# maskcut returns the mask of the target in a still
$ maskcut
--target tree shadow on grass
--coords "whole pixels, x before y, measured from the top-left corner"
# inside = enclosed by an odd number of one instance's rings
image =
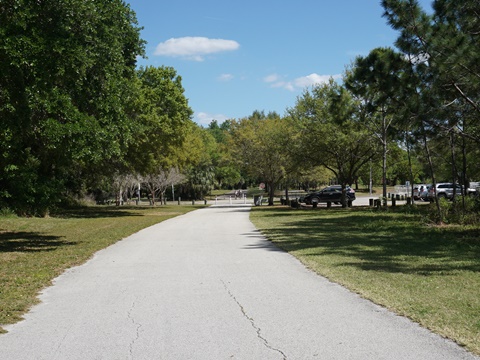
[[[132,208],[124,207],[124,208],[108,206],[109,207],[100,207],[87,206],[83,207],[76,207],[58,209],[50,215],[57,218],[113,218],[117,217],[138,216],[143,216],[139,213],[143,210],[149,210],[141,207],[136,208]]]
[[[45,252],[52,251],[59,247],[75,245],[77,243],[63,240],[61,237],[55,236],[45,235],[35,232],[0,232],[0,253],[15,252]]]
[[[289,252],[297,252],[303,256],[312,257],[332,256],[338,259],[337,266],[356,267],[363,270],[396,273],[413,273],[421,275],[446,275],[458,271],[480,272],[480,229],[456,227],[442,229],[429,227],[417,220],[415,216],[400,213],[390,214],[377,213],[371,214],[359,211],[331,210],[320,212],[306,212],[297,217],[294,212],[290,212],[291,221],[287,212],[273,212],[267,216],[280,216],[282,225],[277,228],[265,229],[264,234],[277,245]]]

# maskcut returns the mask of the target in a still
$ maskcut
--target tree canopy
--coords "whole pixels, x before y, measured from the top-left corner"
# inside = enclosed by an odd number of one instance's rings
[[[306,188],[332,181],[347,185],[364,181],[368,173],[383,184],[410,181],[460,181],[467,186],[470,180],[479,180],[480,102],[478,1],[434,0],[432,12],[427,13],[416,0],[382,0],[386,20],[399,34],[394,48],[375,48],[367,56],[358,56],[345,73],[342,81],[332,81],[307,88],[283,117],[274,112],[254,111],[251,116],[241,119],[230,119],[220,124],[215,119],[205,128],[194,123],[180,74],[172,67],[136,67],[136,58],[144,54],[144,44],[134,12],[123,0],[51,1],[0,0],[0,204],[0,208],[7,207],[21,214],[43,214],[60,202],[110,185],[120,197],[121,191],[131,192],[138,179],[169,179],[149,192],[166,194],[166,185],[184,179],[179,194],[201,199],[215,187],[236,187],[266,182],[271,204],[275,189],[305,182]],[[163,174],[179,174],[175,181]]]

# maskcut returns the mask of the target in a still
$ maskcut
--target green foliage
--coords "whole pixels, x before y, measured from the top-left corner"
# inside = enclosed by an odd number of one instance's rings
[[[405,146],[410,150],[417,150],[417,154],[424,163],[424,171],[434,183],[436,179],[467,184],[469,180],[475,180],[480,173],[480,166],[470,152],[476,153],[480,142],[478,116],[480,112],[479,81],[480,63],[478,27],[478,1],[472,0],[459,1],[447,0],[437,0],[433,2],[433,13],[428,13],[421,8],[418,1],[406,0],[383,0],[384,15],[390,25],[400,33],[395,44],[401,53],[399,64],[406,61],[406,66],[399,68],[397,72],[374,81],[365,76],[368,82],[365,86],[376,88],[380,99],[389,94],[389,89],[393,90],[395,105],[395,115],[399,120],[399,130],[403,130]],[[437,204],[437,219],[444,218],[441,205]],[[368,62],[371,72],[377,71],[377,62]],[[422,144],[422,152],[418,151],[420,147],[415,144]],[[366,58],[373,58],[374,51]],[[377,86],[387,83],[387,87]]]
[[[193,167],[187,172],[187,183],[184,187],[184,192],[187,192],[190,198],[195,200],[199,199],[203,199],[213,190],[215,182],[215,175],[214,170],[211,166],[206,165]]]
[[[178,157],[179,153],[178,149],[182,147],[188,132],[192,125],[191,120],[192,111],[184,94],[184,89],[181,82],[181,78],[172,67],[149,67],[138,69],[135,84],[135,97],[131,110],[133,139],[129,147],[127,157],[129,164],[136,172],[145,174],[155,170],[160,166],[167,167],[183,165]]]
[[[58,1],[41,1],[10,0],[0,3],[0,122],[0,187],[2,191],[2,202],[20,213],[31,214],[44,214],[68,192],[79,192],[82,187],[82,183],[69,181],[81,173],[109,171],[114,163],[120,163],[131,138],[132,127],[125,111],[130,93],[130,83],[134,76],[136,57],[144,53],[134,13],[120,0],[82,1],[78,0]]]
[[[10,209],[5,207],[6,208],[0,208],[0,217],[8,218],[11,217],[16,217],[16,215],[14,211]]]
[[[357,180],[360,169],[374,157],[377,151],[375,143],[371,141],[370,134],[358,120],[358,106],[346,88],[332,81],[326,84],[316,86],[310,91],[306,91],[297,101],[295,107],[289,110],[291,123],[290,132],[295,132],[294,147],[296,162],[302,164],[304,168],[314,168],[321,165],[333,172],[340,183],[346,185],[352,184]]]
[[[274,191],[277,186],[294,167],[294,164],[287,147],[290,134],[287,121],[273,113],[265,116],[263,112],[254,112],[251,117],[232,123],[232,128],[229,139],[231,145],[232,157],[240,167],[246,171],[251,177],[256,178],[268,185],[269,193],[269,204],[273,204]]]
[[[242,181],[242,177],[240,172],[235,166],[229,165],[224,166],[216,166],[215,171],[216,185],[221,188],[226,186],[227,187],[235,187]]]
[[[229,134],[233,124],[232,120],[228,120],[219,125],[216,120],[213,119],[206,130],[214,139],[216,144],[215,149],[211,154],[212,163],[215,168],[216,187],[221,188],[233,188],[239,185],[243,180],[241,172],[241,167],[236,164],[233,158],[232,150],[229,146]]]
[[[431,204],[426,218],[428,222],[431,222],[437,224],[451,224],[474,225],[480,223],[480,198],[468,196],[464,197],[459,196],[453,201],[443,198],[439,199],[440,212]]]

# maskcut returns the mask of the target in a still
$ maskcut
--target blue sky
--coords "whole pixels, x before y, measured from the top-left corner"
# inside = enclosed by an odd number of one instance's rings
[[[203,126],[208,125],[213,118],[220,123],[227,119],[238,119],[249,116],[256,110],[268,112],[274,111],[283,116],[288,107],[292,107],[305,88],[333,77],[338,78],[357,55],[366,55],[375,47],[392,46],[398,34],[389,27],[382,16],[383,10],[379,0],[247,0],[239,1],[217,0],[171,0],[167,1],[149,0],[126,0],[136,13],[139,23],[143,27],[142,38],[147,41],[146,51],[148,59],[139,59],[139,65],[172,66],[182,78],[185,94],[194,113],[194,121]],[[431,0],[419,0],[423,6],[428,6]]]

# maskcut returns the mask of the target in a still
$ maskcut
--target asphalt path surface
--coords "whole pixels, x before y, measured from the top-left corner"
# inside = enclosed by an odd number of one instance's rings
[[[249,206],[214,206],[186,214],[145,229],[99,252],[86,264],[68,270],[40,295],[41,302],[27,314],[24,321],[7,327],[8,333],[0,336],[0,360],[146,359],[199,360],[232,359],[260,360],[277,359],[405,359],[440,360],[479,359],[452,342],[433,334],[405,318],[396,315],[311,272],[290,255],[276,248],[260,234],[249,220]]]

